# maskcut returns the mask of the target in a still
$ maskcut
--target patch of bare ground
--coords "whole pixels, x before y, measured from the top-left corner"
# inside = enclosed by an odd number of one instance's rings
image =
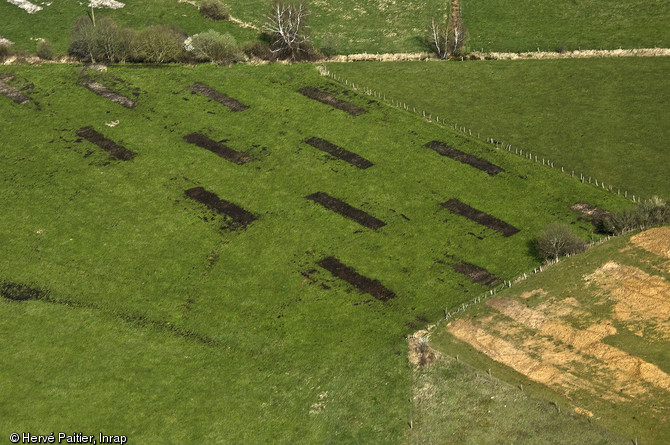
[[[254,160],[244,153],[238,152],[221,143],[215,141],[199,133],[192,133],[184,136],[185,140],[190,143],[206,149],[231,162],[238,164],[244,164]]]
[[[631,241],[635,246],[640,247],[658,256],[670,259],[670,226],[664,226],[666,227],[653,228],[640,233],[631,237]]]
[[[203,83],[197,82],[188,87],[193,91],[197,92],[227,107],[234,112],[240,112],[250,108],[225,94],[218,91]]]
[[[317,262],[319,266],[329,271],[332,275],[345,281],[357,288],[360,292],[369,294],[380,301],[384,302],[396,297],[395,293],[385,287],[377,280],[373,280],[358,273],[355,269],[344,264],[334,257],[330,256],[323,259]]]
[[[589,218],[591,221],[593,226],[597,228],[601,227],[603,222],[605,218],[611,215],[611,213],[605,210],[589,204],[585,202],[578,202],[570,207],[571,210]]]
[[[367,113],[367,110],[335,97],[331,94],[315,87],[311,87],[303,87],[297,91],[305,96],[346,112],[354,116]]]
[[[131,151],[120,145],[106,138],[100,133],[96,131],[90,126],[77,130],[76,134],[81,137],[98,146],[109,153],[113,157],[119,160],[126,161],[131,159],[136,156],[135,152]]]
[[[18,104],[24,104],[32,100],[27,96],[26,96],[17,89],[11,86],[6,84],[3,79],[0,79],[0,93],[13,101]]]
[[[494,284],[500,280],[497,277],[485,269],[467,262],[462,262],[457,264],[453,264],[452,267],[455,271],[466,276],[471,280],[476,283],[482,284],[486,286],[490,286]]]
[[[606,292],[605,298],[614,301],[614,315],[616,319],[626,323],[637,335],[650,338],[652,341],[656,336],[665,341],[670,340],[670,283],[662,277],[651,275],[635,267],[620,264],[610,260],[592,274],[585,277],[586,283],[593,282],[601,289]]]
[[[85,87],[94,93],[103,97],[113,102],[121,105],[127,108],[135,108],[139,103],[112,90],[107,87],[99,82],[91,81],[86,81],[80,84]]]
[[[539,295],[539,296],[543,296],[547,295],[547,292],[542,289],[535,289],[535,290],[524,292],[520,295],[521,298],[526,299]]]
[[[386,225],[386,223],[376,218],[361,210],[351,206],[345,202],[331,196],[323,192],[319,192],[306,196],[306,198],[315,202],[330,210],[355,221],[363,226],[375,230]]]
[[[232,219],[234,223],[244,228],[258,218],[255,215],[228,201],[221,199],[214,193],[207,191],[202,187],[195,187],[185,191],[186,196],[203,204],[216,212],[227,216]]]
[[[320,138],[312,137],[304,142],[337,158],[349,163],[361,169],[366,169],[374,165],[373,163],[362,157],[356,154]]]
[[[47,295],[47,292],[33,287],[17,283],[9,282],[0,282],[0,296],[9,300],[18,301],[37,300]]]
[[[520,230],[509,224],[486,213],[471,207],[457,199],[451,199],[446,202],[441,204],[442,207],[447,209],[453,213],[463,216],[471,220],[501,233],[505,237],[511,236],[519,232]]]
[[[463,152],[444,143],[437,141],[432,141],[424,145],[427,147],[444,156],[449,157],[457,161],[471,166],[485,172],[491,176],[495,176],[499,173],[504,172],[502,168],[485,160],[470,154]]]
[[[429,334],[427,330],[421,330],[408,337],[408,359],[411,364],[416,367],[425,367],[429,366],[440,359],[440,354],[431,347],[429,343]]]

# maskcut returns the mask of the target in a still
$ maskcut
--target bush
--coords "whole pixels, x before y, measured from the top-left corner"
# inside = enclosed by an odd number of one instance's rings
[[[9,47],[10,46],[4,45],[0,45],[0,62],[2,62],[8,57],[10,52]]]
[[[244,53],[249,57],[255,57],[264,60],[273,60],[273,54],[268,43],[264,41],[255,41],[246,43],[244,47]]]
[[[44,60],[52,60],[54,56],[54,52],[52,44],[47,40],[40,40],[37,45],[37,53],[38,57]]]
[[[177,62],[183,59],[184,51],[183,44],[186,37],[183,33],[175,28],[165,25],[154,25],[137,33],[133,43],[133,59],[140,62],[157,63],[162,63]]]
[[[327,34],[325,37],[320,49],[321,54],[328,58],[332,57],[338,54],[338,50],[339,44],[336,36],[332,34]]]
[[[82,61],[95,60],[95,37],[96,31],[91,20],[87,17],[79,17],[75,22],[72,29],[69,50],[70,55]]]
[[[535,246],[542,259],[547,260],[551,259],[558,260],[560,256],[577,253],[586,249],[586,242],[574,234],[566,224],[558,223],[552,223],[544,230],[536,241]]]
[[[72,33],[69,51],[70,55],[83,61],[104,62],[124,62],[132,56],[132,45],[135,35],[135,31],[131,29],[123,29],[118,27],[111,18],[104,17],[98,20],[95,27],[89,17],[79,17],[75,23]]]
[[[190,47],[196,59],[209,61],[220,64],[231,64],[242,59],[243,55],[238,46],[234,38],[229,34],[221,34],[213,30],[198,34],[193,36],[190,43]]]
[[[230,17],[230,10],[229,6],[225,4],[218,0],[203,0],[201,5],[199,9],[202,16],[209,19],[214,20],[228,20]]]
[[[654,196],[649,200],[642,203],[633,209],[615,212],[605,217],[602,223],[602,230],[607,233],[620,234],[631,230],[642,229],[648,227],[670,223],[670,204],[661,198]]]

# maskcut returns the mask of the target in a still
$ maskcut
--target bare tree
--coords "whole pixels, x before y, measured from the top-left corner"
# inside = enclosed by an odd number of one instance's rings
[[[431,21],[431,31],[432,45],[437,55],[441,59],[445,59],[448,57],[449,41],[449,31],[447,23],[438,24],[434,16]]]
[[[448,18],[444,21],[432,18],[430,32],[430,45],[440,59],[446,59],[452,56],[461,56],[465,45],[466,29],[463,24],[460,11],[460,0],[452,0]]]
[[[307,58],[312,49],[311,41],[307,35],[307,22],[308,10],[304,2],[301,0],[297,3],[285,3],[280,0],[275,0],[267,17],[267,22],[262,29],[270,35],[272,40],[271,47],[272,53],[278,58],[287,58],[293,60],[297,60]]]

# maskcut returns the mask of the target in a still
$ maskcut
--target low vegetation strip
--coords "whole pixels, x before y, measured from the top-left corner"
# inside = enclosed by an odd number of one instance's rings
[[[205,205],[216,212],[227,216],[231,218],[233,222],[244,227],[258,218],[255,215],[236,205],[230,202],[220,198],[214,193],[207,191],[202,187],[195,187],[185,191],[185,193],[188,197]]]
[[[234,112],[240,112],[249,108],[249,107],[230,97],[225,94],[220,92],[201,82],[196,82],[189,87],[190,89],[218,102],[227,107]]]
[[[374,165],[374,164],[358,155],[320,138],[313,137],[305,141],[305,142],[310,145],[335,157],[345,161],[361,169],[366,169]]]
[[[190,143],[206,149],[231,162],[238,164],[244,164],[253,160],[253,159],[244,153],[238,152],[221,143],[215,141],[199,133],[193,133],[183,136],[185,140]]]
[[[355,287],[360,291],[371,295],[375,298],[384,302],[396,297],[395,293],[385,287],[377,280],[373,280],[358,273],[355,269],[344,264],[334,257],[330,256],[320,260],[317,264],[328,271],[335,276],[349,283]]]
[[[82,87],[83,86],[87,88],[94,93],[106,98],[111,101],[121,105],[127,108],[135,108],[138,104],[137,102],[110,89],[104,85],[98,82],[91,81],[82,83]]]
[[[440,154],[451,158],[462,163],[467,164],[480,170],[484,171],[490,175],[493,176],[505,171],[502,168],[476,156],[463,152],[442,142],[436,141],[431,141],[425,145]]]
[[[109,153],[110,155],[119,160],[126,161],[131,159],[136,156],[135,152],[131,151],[120,145],[106,138],[100,133],[95,130],[90,126],[77,130],[76,134],[81,137],[98,146]]]
[[[12,86],[8,85],[2,80],[0,78],[0,93],[13,101],[18,104],[24,104],[30,101],[31,99],[23,94],[18,90]]]
[[[351,206],[345,202],[331,196],[323,192],[318,192],[305,197],[321,205],[326,208],[346,217],[351,219],[364,226],[373,229],[377,229],[386,225],[386,223],[376,218],[361,210]]]
[[[511,236],[519,232],[519,229],[509,224],[486,213],[469,206],[457,199],[451,199],[446,202],[441,204],[443,208],[447,209],[453,213],[463,216],[500,233],[507,237]]]
[[[297,91],[310,98],[346,112],[354,116],[367,113],[367,110],[335,97],[331,94],[314,87],[303,87]]]

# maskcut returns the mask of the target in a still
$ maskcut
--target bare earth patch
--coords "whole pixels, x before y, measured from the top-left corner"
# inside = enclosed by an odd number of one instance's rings
[[[578,202],[569,208],[573,211],[590,218],[592,223],[595,227],[599,227],[604,219],[612,213],[589,204],[585,202]]]
[[[373,163],[358,155],[343,148],[329,142],[330,141],[315,137],[313,137],[305,141],[308,144],[335,157],[351,164],[361,169],[366,169],[374,165]]]
[[[670,227],[668,226],[650,229],[636,235],[631,238],[633,244],[661,257],[670,259]]]
[[[24,9],[27,13],[32,14],[33,14],[43,9],[41,6],[38,6],[26,0],[7,0],[8,2],[17,6],[22,9]]]
[[[306,196],[306,198],[315,202],[330,210],[355,221],[364,226],[375,230],[386,225],[386,223],[376,218],[361,210],[351,206],[345,202],[331,196],[323,192],[319,192]]]
[[[491,176],[493,176],[505,171],[502,168],[485,160],[470,154],[463,152],[444,143],[437,141],[431,141],[425,146],[435,151],[441,155],[451,158],[457,161],[471,166],[485,172]]]
[[[331,94],[325,91],[323,91],[315,87],[303,87],[297,91],[305,96],[346,112],[354,116],[367,113],[367,110],[335,97]]]
[[[503,236],[508,237],[513,235],[519,232],[519,229],[509,224],[486,213],[469,206],[457,199],[451,199],[441,204],[442,207],[447,209],[453,213],[463,216],[471,220],[487,227],[493,230],[500,232]]]
[[[30,101],[31,99],[23,94],[17,89],[11,86],[6,84],[1,78],[0,80],[0,93],[13,101],[18,104],[24,104]]]
[[[240,112],[249,108],[249,107],[232,98],[227,95],[216,90],[201,82],[197,82],[189,87],[191,90],[199,93],[227,107],[234,112]]]
[[[137,102],[110,89],[104,85],[97,82],[90,81],[81,84],[87,88],[94,93],[106,98],[111,101],[121,105],[127,108],[135,108],[138,104]]]
[[[353,268],[344,264],[334,257],[327,257],[316,263],[321,267],[327,270],[333,275],[349,283],[355,287],[360,291],[371,295],[377,299],[384,302],[396,297],[395,293],[385,287],[377,280],[371,279],[360,274]]]
[[[665,340],[670,340],[670,283],[662,277],[651,275],[637,268],[609,261],[592,274],[584,278],[588,282],[594,282],[603,290],[607,292],[607,297],[615,302],[614,311],[615,317],[619,320],[627,323],[638,336],[658,336]]]

